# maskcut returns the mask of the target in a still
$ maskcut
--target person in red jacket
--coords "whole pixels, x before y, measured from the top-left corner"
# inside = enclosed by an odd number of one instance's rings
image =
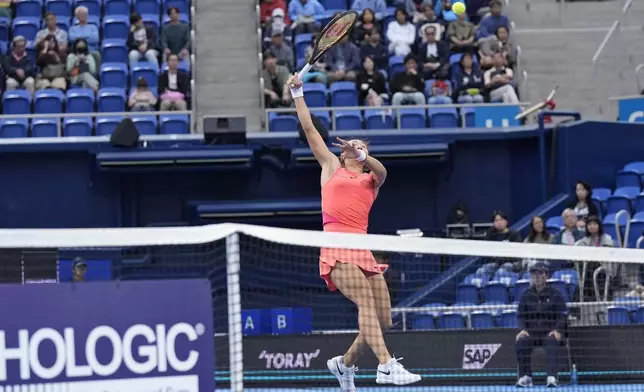
[[[260,5],[260,20],[262,24],[270,23],[272,18],[273,10],[279,8],[283,10],[285,14],[284,20],[287,25],[291,23],[289,16],[287,12],[286,4],[284,0],[263,0]]]

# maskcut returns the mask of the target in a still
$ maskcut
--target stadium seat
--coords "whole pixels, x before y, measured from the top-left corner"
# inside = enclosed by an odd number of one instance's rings
[[[548,281],[548,285],[559,290],[565,302],[570,302],[570,293],[568,289],[568,285],[565,281],[556,279],[549,279]]]
[[[158,31],[161,27],[161,23],[160,16],[159,14],[142,14],[141,16],[144,22],[145,27],[148,28],[152,28]]]
[[[616,306],[622,307],[626,308],[629,312],[633,312],[639,308],[642,304],[642,300],[640,298],[636,297],[617,297],[614,302]]]
[[[29,114],[31,111],[31,94],[25,90],[18,89],[16,90],[10,90],[5,92],[3,98],[3,114],[7,115],[24,114]]]
[[[84,118],[65,118],[63,122],[63,136],[79,137],[88,136],[92,136],[92,119],[88,117]]]
[[[595,199],[601,202],[605,202],[607,199],[612,193],[610,189],[606,188],[597,188],[593,189],[593,199]]]
[[[135,11],[141,14],[160,14],[160,0],[134,0],[134,5]]]
[[[301,59],[305,58],[306,50],[311,44],[312,40],[312,34],[299,34],[295,36],[294,44],[295,46],[295,51],[296,59]]]
[[[401,129],[422,129],[427,128],[425,110],[421,108],[404,108],[400,110],[400,123],[399,125]]]
[[[461,113],[461,117],[464,118],[464,126],[468,128],[472,128],[476,126],[475,123],[475,115],[476,109],[472,107],[461,107],[460,111]]]
[[[329,90],[330,96],[331,106],[338,106],[349,107],[358,106],[358,97],[355,82],[335,82],[330,85]]]
[[[479,297],[479,291],[478,287],[470,283],[460,283],[457,287],[456,298],[457,302],[465,302],[477,304],[480,302]]]
[[[556,271],[552,274],[552,279],[554,279],[565,282],[567,286],[568,293],[568,297],[572,299],[574,297],[574,293],[579,285],[579,279],[577,271],[574,269],[564,269]]]
[[[394,124],[392,115],[386,111],[382,110],[365,110],[365,117],[366,129],[371,130],[386,130],[394,128]]]
[[[327,89],[325,84],[321,83],[304,83],[304,97],[308,107],[327,107]]]
[[[172,7],[178,8],[181,14],[184,15],[188,15],[189,13],[189,1],[187,0],[164,0],[162,1],[163,9],[163,14],[167,14],[167,10]]]
[[[497,281],[503,284],[507,287],[513,287],[518,279],[519,277],[518,273],[508,271],[504,269],[500,268],[496,272],[493,278],[494,281]]]
[[[122,15],[129,16],[131,13],[131,0],[103,0],[105,15]]]
[[[629,312],[627,308],[619,306],[610,306],[607,308],[608,314],[608,325],[627,325],[631,324],[631,320]]]
[[[631,199],[635,199],[640,192],[640,187],[623,187],[615,189],[614,194],[607,198],[606,205],[606,214],[616,213],[623,210],[631,211]]]
[[[495,327],[494,321],[494,317],[492,313],[485,311],[472,311],[471,314],[471,324],[472,328],[477,329],[490,329]]]
[[[136,125],[137,129],[141,135],[157,135],[157,117],[153,115],[133,115],[131,118],[134,124]]]
[[[312,111],[312,115],[313,114],[317,117],[327,130],[331,130],[332,126],[331,121],[331,117],[328,111]]]
[[[66,98],[66,109],[67,113],[89,113],[94,112],[95,96],[93,90],[88,88],[75,88],[67,91]]]
[[[404,62],[404,57],[400,56],[391,56],[388,61],[389,67],[389,73],[390,79],[393,79],[396,74],[400,72],[404,72],[405,71]]]
[[[139,77],[143,77],[147,81],[149,89],[156,93],[158,85],[158,67],[155,65],[148,62],[140,62],[131,67],[131,85],[135,86],[137,81]]]
[[[8,120],[3,120],[0,126],[0,137],[5,138],[23,138],[28,136],[28,119],[10,119]]]
[[[110,87],[115,88],[126,89],[128,84],[127,72],[127,65],[123,63],[103,63],[100,68],[100,84],[102,88]]]
[[[518,328],[517,312],[514,310],[505,310],[501,312],[499,323],[500,327],[507,328]]]
[[[125,91],[121,89],[115,88],[101,88],[98,93],[98,112],[121,112],[125,111],[126,107],[126,98]]]
[[[610,235],[614,240],[617,240],[617,230],[621,231],[620,232],[620,237],[624,232],[624,228],[626,224],[628,219],[628,215],[622,213],[619,217],[618,226],[615,225],[617,214],[608,214],[603,220],[604,229],[605,233]],[[616,245],[621,247],[621,244]]]
[[[525,279],[521,279],[516,282],[516,283],[514,287],[514,297],[513,297],[515,302],[520,300],[522,294],[529,288],[530,282],[530,281]]]
[[[644,221],[641,220],[631,219],[629,233],[627,240],[627,248],[637,248],[637,243],[639,239],[644,235]]]
[[[10,23],[9,18],[4,17],[0,17],[0,42],[4,43],[4,47],[2,51],[2,53],[6,53],[6,46],[9,41],[9,37]]]
[[[290,132],[298,130],[298,121],[296,116],[290,115],[279,115],[275,113],[270,113],[269,118],[269,131],[276,132]]]
[[[35,38],[40,26],[40,16],[36,17],[18,17],[13,20],[13,24],[12,28],[14,37],[20,35],[22,35],[28,41],[33,41]]]
[[[126,45],[126,41],[121,39],[104,39],[101,45],[101,60],[106,63],[128,63],[128,50]]]
[[[40,114],[48,114],[63,113],[63,104],[65,97],[62,91],[58,89],[43,89],[35,92],[34,95],[34,112]]]
[[[640,173],[632,170],[622,170],[617,174],[616,181],[616,185],[619,189],[619,187],[636,187],[641,188],[641,182]]]
[[[411,326],[412,330],[416,331],[425,330],[432,330],[436,329],[436,325],[434,316],[430,314],[419,313],[415,313],[411,315]]]
[[[440,329],[464,329],[466,326],[465,319],[461,313],[451,312],[447,312],[441,314],[438,318]]]
[[[42,12],[43,0],[22,0],[16,3],[16,14],[15,12],[16,17],[29,17],[42,18]]]
[[[431,128],[454,128],[458,126],[458,116],[456,108],[450,107],[432,107],[428,109],[428,114]]]
[[[360,111],[335,111],[336,121],[336,130],[359,130],[363,128],[362,123],[362,116]]]
[[[635,312],[633,319],[633,321],[637,324],[644,324],[644,306],[640,306]]]
[[[345,0],[321,0],[321,2],[325,10],[346,10],[347,8],[347,4]]]
[[[111,135],[118,125],[123,119],[123,117],[115,116],[108,117],[100,117],[96,119],[96,136]]]
[[[161,115],[159,120],[160,126],[160,133],[165,135],[168,134],[187,134],[191,133],[190,128],[190,120],[188,115],[182,114],[171,114],[169,115]]]
[[[102,28],[103,34],[103,39],[119,39],[126,40],[128,36],[130,24],[129,20],[129,16],[119,15],[110,15],[103,18]]]
[[[43,119],[33,119],[32,124],[31,133],[32,137],[58,137],[58,119],[52,118],[45,118]]]
[[[509,301],[508,286],[502,282],[494,281],[490,281],[483,286],[482,291],[482,296],[486,302],[497,302],[503,304],[507,304]]]
[[[72,4],[71,0],[46,0],[46,8],[48,12],[52,12],[56,15],[58,15],[62,17],[62,16],[66,15],[68,16],[72,14]],[[69,21],[67,21],[67,25],[69,25]],[[57,18],[57,22],[59,21]]]
[[[546,221],[546,227],[550,233],[557,233],[561,231],[561,227],[563,226],[563,218],[560,216],[555,216],[548,218]]]

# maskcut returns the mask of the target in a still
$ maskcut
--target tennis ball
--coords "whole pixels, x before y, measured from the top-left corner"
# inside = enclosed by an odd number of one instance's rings
[[[465,4],[461,2],[455,2],[452,6],[452,10],[455,14],[459,15],[463,14],[466,10]]]

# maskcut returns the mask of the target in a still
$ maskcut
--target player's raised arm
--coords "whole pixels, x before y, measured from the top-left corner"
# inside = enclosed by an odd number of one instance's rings
[[[312,120],[310,112],[305,102],[303,95],[303,84],[296,74],[288,79],[287,84],[290,88],[293,99],[295,103],[297,114],[299,120],[313,154],[320,165],[324,167],[339,160],[328,148],[325,142],[316,128]]]

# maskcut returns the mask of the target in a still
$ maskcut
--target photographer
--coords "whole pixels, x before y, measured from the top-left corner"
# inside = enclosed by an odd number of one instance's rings
[[[141,15],[137,13],[133,13],[130,18],[131,26],[127,41],[127,45],[130,51],[129,54],[129,60],[130,66],[134,65],[143,59],[157,66],[158,67],[157,36],[155,29],[151,28],[146,28]]]
[[[70,81],[72,85],[78,85],[86,88],[90,88],[96,92],[99,90],[99,82],[97,79],[97,73],[96,64],[93,56],[89,55],[89,48],[86,40],[81,38],[76,40],[73,45],[72,53],[67,56],[66,70],[70,76]]]
[[[65,77],[65,65],[61,57],[57,41],[55,35],[49,35],[39,43],[36,48],[37,54],[37,64],[41,71],[37,76],[36,85],[36,90],[54,88],[66,91],[67,83]]]

